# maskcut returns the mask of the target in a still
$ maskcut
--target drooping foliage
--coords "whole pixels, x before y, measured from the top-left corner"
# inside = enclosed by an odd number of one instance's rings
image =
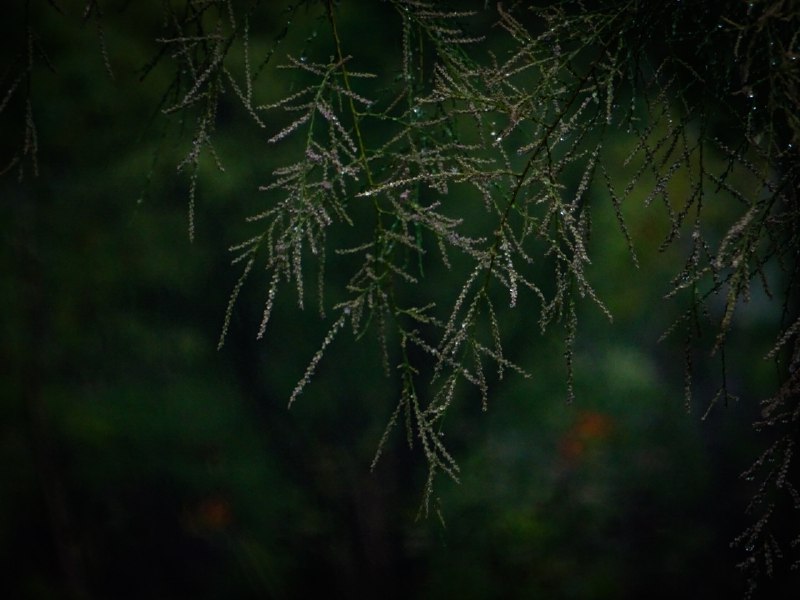
[[[699,2],[641,0],[483,3],[392,0],[379,4],[380,26],[395,42],[396,55],[383,59],[392,68],[377,71],[356,40],[343,35],[342,23],[364,8],[359,1],[287,2],[268,48],[253,48],[251,32],[263,27],[260,2],[165,0],[160,31],[153,35],[156,48],[141,77],[164,76],[168,82],[158,112],[166,127],[177,122],[191,133],[178,169],[188,183],[189,235],[194,237],[201,161],[210,160],[222,170],[227,159],[214,148],[215,127],[232,114],[263,130],[263,152],[281,153],[285,163],[262,178],[250,225],[252,237],[230,249],[241,272],[224,315],[219,345],[222,349],[240,291],[254,272],[267,271],[263,313],[253,335],[266,336],[277,295],[292,294],[300,311],[312,298],[330,327],[288,400],[297,403],[335,337],[377,338],[395,406],[372,465],[396,429],[404,429],[409,446],[420,446],[430,468],[422,506],[427,513],[437,473],[459,478],[459,464],[440,436],[448,410],[474,387],[485,410],[491,402],[492,385],[507,375],[536,376],[537,364],[519,364],[504,349],[503,314],[515,310],[536,311],[540,330],[563,328],[566,399],[573,401],[573,349],[580,332],[577,307],[586,302],[613,320],[592,274],[592,215],[599,205],[612,207],[633,268],[646,268],[625,215],[641,205],[667,226],[659,247],[683,254],[683,264],[673,275],[664,301],[679,305],[683,313],[664,334],[685,340],[685,403],[700,402],[705,415],[734,397],[727,380],[725,350],[739,310],[755,296],[770,299],[783,321],[766,359],[775,361],[782,385],[761,400],[763,418],[754,426],[770,430],[772,443],[743,476],[759,481],[749,511],[754,522],[737,538],[752,585],[781,562],[797,569],[800,532],[775,532],[769,524],[776,509],[800,505],[800,496],[790,476],[800,420],[797,294],[800,40],[800,8],[791,0]],[[18,152],[5,160],[4,173],[36,174],[39,139],[31,98],[35,92],[34,65],[47,62],[30,2],[18,56],[4,79],[0,112],[11,115],[19,137]],[[699,351],[719,357],[721,371],[716,395],[693,401],[693,358]],[[82,18],[95,24],[101,57],[113,76],[104,33],[102,3],[91,0]],[[442,291],[425,275],[436,264],[460,275],[460,287]],[[350,269],[345,289],[326,289],[325,265],[335,255],[337,268]],[[285,55],[280,44],[291,35],[307,36],[302,55]]]

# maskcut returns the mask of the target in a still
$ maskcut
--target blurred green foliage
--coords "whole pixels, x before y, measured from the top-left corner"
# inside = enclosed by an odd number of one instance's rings
[[[159,72],[139,83],[136,72],[149,56],[155,16],[137,4],[121,14],[109,6],[103,28],[115,78],[107,76],[95,31],[37,4],[35,16],[56,72],[37,67],[33,97],[40,143],[39,178],[0,179],[1,244],[0,433],[0,561],[6,573],[0,584],[4,598],[301,598],[321,590],[332,598],[728,598],[742,588],[729,542],[738,532],[748,488],[737,476],[761,444],[747,424],[755,409],[743,402],[719,409],[701,423],[702,405],[686,415],[682,402],[681,342],[654,343],[674,317],[659,303],[673,268],[635,270],[611,210],[596,212],[593,275],[616,320],[612,328],[592,306],[581,306],[575,405],[564,403],[562,346],[557,334],[542,335],[523,309],[502,316],[508,354],[535,374],[530,381],[512,375],[495,384],[488,415],[481,412],[478,396],[468,391],[447,420],[450,447],[462,465],[463,483],[440,482],[436,504],[445,521],[416,518],[426,468],[397,432],[374,473],[368,467],[393,404],[396,384],[382,376],[375,343],[338,339],[300,401],[288,412],[284,402],[328,328],[311,309],[299,313],[290,298],[278,300],[269,339],[255,343],[265,280],[249,286],[235,309],[230,338],[221,353],[215,349],[228,294],[237,277],[225,249],[248,234],[241,218],[258,210],[255,191],[280,158],[256,149],[264,134],[232,118],[222,119],[217,138],[224,174],[202,162],[196,238],[190,245],[186,231],[186,181],[173,174],[189,140],[150,116],[167,80]],[[381,35],[381,9],[365,5],[364,12],[343,15],[343,37],[370,49],[371,70],[389,69],[394,39]],[[731,372],[743,396],[757,398],[775,375],[733,354]],[[646,210],[633,206],[627,215],[640,256],[654,255],[661,233]],[[768,344],[759,332],[772,310],[758,308],[734,333],[751,344]],[[283,8],[277,4],[265,10],[266,29],[252,43],[262,54],[282,26]],[[696,386],[713,395],[717,364],[700,359]],[[446,270],[426,264],[426,276],[437,286],[461,285]],[[279,51],[297,53],[315,42],[289,36]],[[18,35],[13,7],[0,26],[4,40]],[[328,271],[332,302],[341,286],[334,261]],[[265,85],[292,85],[291,80],[265,79]],[[13,142],[3,135],[3,156]]]

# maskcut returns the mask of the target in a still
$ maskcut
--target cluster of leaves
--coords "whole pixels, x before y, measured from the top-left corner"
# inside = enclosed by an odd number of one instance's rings
[[[435,475],[441,470],[457,480],[459,467],[440,439],[442,421],[463,382],[477,388],[485,410],[490,397],[487,369],[526,371],[504,356],[498,313],[503,294],[513,309],[522,290],[537,302],[542,332],[555,321],[565,324],[568,399],[572,399],[572,358],[577,329],[576,303],[586,296],[611,318],[590,280],[591,203],[611,200],[634,263],[639,265],[622,208],[633,200],[661,204],[671,226],[661,248],[690,237],[686,266],[674,276],[668,297],[683,298],[688,309],[666,334],[683,331],[686,339],[686,402],[691,398],[692,354],[703,329],[715,329],[712,352],[721,356],[722,382],[707,411],[730,397],[725,372],[725,344],[738,305],[749,300],[753,283],[771,298],[777,285],[789,320],[797,244],[796,81],[796,14],[785,4],[732,4],[722,17],[704,8],[643,2],[549,4],[532,11],[497,8],[495,27],[505,34],[503,53],[489,51],[471,23],[476,12],[443,10],[438,4],[412,1],[392,1],[401,47],[395,77],[373,99],[360,90],[359,81],[376,76],[357,71],[358,59],[345,54],[333,2],[323,5],[334,53],[328,62],[290,56],[284,67],[305,83],[300,89],[266,106],[253,108],[251,86],[243,94],[228,75],[231,86],[259,125],[261,110],[283,110],[291,120],[268,140],[275,144],[293,136],[303,139],[296,160],[275,171],[263,190],[271,194],[270,207],[251,219],[264,223],[259,234],[236,248],[245,267],[227,310],[223,340],[238,291],[258,259],[272,275],[258,336],[263,336],[278,288],[293,283],[301,309],[304,301],[303,260],[317,257],[320,313],[324,317],[323,287],[327,229],[349,224],[371,201],[372,235],[334,251],[360,258],[329,331],[290,398],[290,406],[305,387],[334,336],[349,324],[356,339],[373,330],[380,340],[387,374],[395,364],[399,375],[399,399],[378,449],[376,461],[393,427],[403,418],[409,446],[418,440],[431,467],[423,503],[427,512]],[[783,388],[765,403],[766,425],[790,425],[766,454],[782,453],[784,461],[766,477],[755,502],[763,502],[768,484],[797,496],[787,479],[797,422],[795,346]],[[419,300],[417,289],[432,251],[446,267],[463,269],[463,284],[445,306]],[[769,574],[781,548],[766,526],[772,504],[743,537],[753,581],[762,566]],[[709,224],[704,212],[708,203],[733,204],[728,224]],[[460,206],[478,200],[486,207],[481,230],[465,220]],[[769,357],[783,357],[796,338],[796,319],[780,336]],[[610,139],[623,131],[635,141],[621,167]],[[628,174],[624,190],[613,187],[621,169]],[[726,300],[718,316],[711,301],[721,294]],[[365,131],[380,131],[383,137],[368,140]],[[687,53],[686,42],[700,45]]]
[[[623,212],[633,202],[654,206],[670,223],[661,249],[677,246],[686,252],[685,264],[673,279],[667,297],[687,308],[665,335],[683,335],[686,343],[686,402],[692,401],[692,356],[704,331],[713,331],[711,353],[721,356],[722,381],[705,414],[731,397],[725,373],[725,347],[737,311],[755,289],[782,304],[785,325],[767,358],[777,361],[784,385],[763,404],[763,427],[775,429],[775,442],[744,476],[762,475],[751,509],[757,520],[737,541],[748,551],[744,565],[754,581],[800,540],[778,540],[768,527],[776,499],[787,492],[796,507],[800,498],[789,477],[800,417],[798,378],[800,321],[795,307],[798,242],[798,98],[800,14],[789,0],[716,4],[648,1],[511,3],[452,10],[434,1],[391,0],[383,6],[387,27],[400,41],[394,72],[381,75],[362,71],[358,43],[342,36],[340,3],[301,1],[285,6],[286,23],[258,64],[251,63],[250,21],[260,2],[239,3],[232,0],[164,1],[164,33],[146,73],[168,62],[176,71],[161,107],[163,113],[195,124],[190,147],[179,167],[189,173],[190,235],[194,234],[194,208],[201,155],[208,152],[222,169],[212,139],[223,96],[234,97],[257,127],[285,117],[284,125],[268,133],[268,143],[295,152],[261,186],[267,208],[250,218],[256,235],[232,249],[244,269],[230,299],[219,343],[223,344],[238,294],[255,267],[266,269],[269,281],[258,337],[265,335],[277,293],[293,288],[300,309],[305,305],[308,262],[316,268],[319,314],[333,323],[288,402],[295,403],[334,338],[348,327],[356,340],[373,333],[379,340],[387,377],[396,378],[398,400],[376,454],[376,462],[394,427],[403,421],[409,446],[419,443],[430,467],[422,507],[427,512],[438,472],[458,480],[459,466],[441,439],[442,420],[466,383],[476,389],[485,410],[491,382],[508,372],[529,373],[504,354],[501,309],[536,306],[541,331],[557,323],[564,327],[567,398],[573,399],[572,366],[578,323],[576,306],[586,298],[612,319],[591,281],[592,204],[611,202],[634,265],[640,264]],[[261,78],[299,11],[312,11],[323,34],[309,38],[308,55],[285,56],[278,72],[293,85],[286,95],[259,105],[256,99],[269,93]],[[332,251],[356,264],[340,302],[326,308],[324,271],[331,231],[369,232]],[[463,284],[444,300],[426,297],[424,265],[433,260],[462,275]],[[0,111],[29,76],[37,45],[31,33],[16,77],[8,87]],[[25,137],[18,157],[35,157],[36,134],[27,100]],[[725,204],[725,223],[707,212]],[[470,219],[477,205],[484,215]]]

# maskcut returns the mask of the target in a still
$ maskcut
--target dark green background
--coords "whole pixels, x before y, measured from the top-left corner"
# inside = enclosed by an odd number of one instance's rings
[[[529,381],[512,374],[494,385],[486,415],[474,390],[465,390],[445,423],[446,440],[462,468],[462,484],[437,479],[436,498],[445,520],[416,518],[426,473],[421,451],[408,451],[398,430],[374,473],[368,467],[398,393],[397,381],[383,377],[375,341],[342,336],[330,348],[311,384],[289,412],[285,402],[330,325],[311,307],[300,312],[290,292],[279,298],[265,341],[254,340],[268,278],[258,270],[235,307],[229,339],[220,353],[215,349],[228,296],[239,274],[226,249],[257,231],[243,221],[271,200],[256,191],[295,146],[267,146],[264,141],[284,125],[283,116],[267,114],[267,132],[254,127],[231,93],[221,107],[216,143],[226,169],[222,174],[205,158],[200,171],[196,239],[190,244],[187,232],[187,178],[174,172],[190,141],[175,121],[151,120],[171,72],[165,67],[139,83],[136,71],[150,56],[160,31],[160,12],[107,5],[103,25],[115,79],[105,73],[96,26],[34,2],[32,22],[57,71],[36,66],[31,92],[40,145],[39,176],[7,174],[0,182],[0,557],[3,598],[300,598],[316,592],[332,598],[723,598],[740,594],[743,583],[734,565],[743,557],[728,544],[747,524],[743,511],[752,488],[738,477],[767,443],[749,428],[761,397],[773,391],[774,373],[752,348],[768,347],[777,307],[754,302],[736,328],[728,357],[732,384],[742,400],[699,420],[718,383],[719,363],[697,355],[696,405],[687,416],[683,403],[682,341],[655,342],[682,307],[662,301],[686,247],[655,252],[666,230],[658,211],[632,205],[626,211],[644,269],[634,270],[608,201],[596,203],[590,275],[615,316],[613,326],[589,303],[579,305],[576,403],[565,404],[562,330],[540,335],[531,297],[501,317],[507,355],[533,373]],[[375,70],[391,81],[400,45],[386,6],[364,2],[356,13],[345,2],[340,16],[344,46],[358,70]],[[289,52],[324,59],[331,52],[326,22],[311,11],[293,15],[293,28],[254,87],[261,102],[275,101],[297,82],[274,67]],[[267,50],[287,19],[278,3],[268,3],[251,25],[254,56]],[[16,97],[0,118],[2,160],[12,155],[19,141],[21,101]],[[11,8],[2,21],[4,62],[19,51],[24,17]],[[329,294],[336,299],[349,275],[329,251]],[[447,293],[461,284],[439,266],[430,264],[425,277]]]

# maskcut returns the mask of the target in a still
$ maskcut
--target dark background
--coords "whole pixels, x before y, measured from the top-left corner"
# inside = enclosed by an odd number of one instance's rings
[[[494,385],[487,414],[474,391],[464,391],[445,424],[446,439],[463,472],[461,485],[439,477],[434,502],[444,518],[417,518],[427,469],[420,450],[408,451],[399,430],[373,473],[369,465],[398,394],[397,381],[383,377],[375,340],[336,339],[311,383],[290,411],[286,400],[330,326],[312,307],[299,311],[291,294],[280,296],[265,340],[255,341],[268,276],[258,271],[241,293],[225,348],[215,350],[228,297],[239,273],[226,249],[257,231],[243,220],[270,202],[256,191],[295,146],[263,143],[286,123],[268,113],[266,131],[255,128],[232,97],[221,107],[215,140],[226,171],[201,161],[195,241],[187,234],[187,177],[174,173],[191,140],[178,123],[157,116],[158,101],[172,75],[167,67],[138,80],[160,34],[160,8],[106,6],[102,37],[93,18],[82,24],[77,10],[63,17],[44,3],[34,3],[29,19],[56,70],[36,61],[30,93],[39,142],[38,178],[29,160],[20,181],[14,168],[0,180],[0,513],[0,589],[6,598],[296,598],[322,590],[330,598],[699,598],[736,596],[744,587],[735,565],[743,556],[728,544],[747,524],[743,510],[753,489],[738,476],[767,444],[751,427],[759,399],[775,389],[775,372],[753,349],[768,348],[778,309],[759,297],[747,307],[733,334],[728,369],[734,391],[743,398],[700,419],[719,382],[719,361],[696,356],[695,403],[687,414],[683,401],[683,340],[656,341],[681,308],[662,301],[686,248],[656,249],[666,230],[655,212],[633,204],[625,209],[644,270],[634,270],[608,202],[595,208],[591,277],[616,318],[612,326],[590,303],[579,305],[575,404],[566,404],[562,330],[540,335],[531,303],[501,316],[507,355],[533,373],[530,380],[512,374]],[[342,39],[359,70],[394,73],[399,43],[385,6],[365,2],[359,13],[341,9]],[[297,81],[274,68],[290,52],[324,59],[331,50],[323,11],[294,13],[292,27],[254,89],[264,103],[281,98]],[[252,24],[253,56],[268,50],[288,19],[280,3],[267,3]],[[4,162],[19,148],[25,96],[15,96],[0,117],[0,147]],[[7,66],[24,46],[25,15],[11,7],[0,25]],[[334,298],[349,277],[330,251],[329,287]],[[429,265],[426,276],[443,290],[461,286],[442,266]],[[115,77],[104,68],[103,37]]]

